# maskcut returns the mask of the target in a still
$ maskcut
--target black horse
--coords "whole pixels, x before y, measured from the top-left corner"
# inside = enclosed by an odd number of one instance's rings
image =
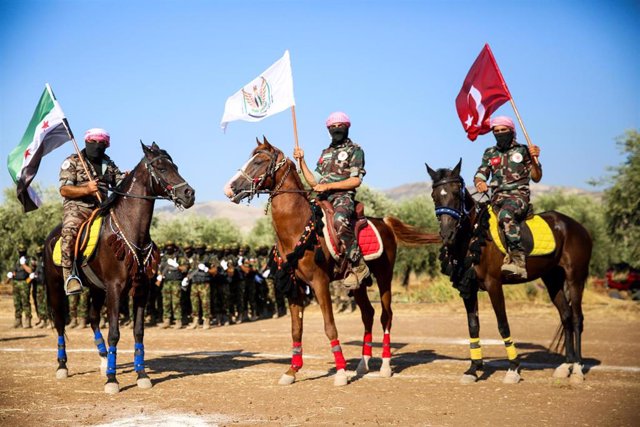
[[[143,338],[144,332],[144,309],[148,292],[148,284],[158,262],[158,252],[150,237],[149,232],[156,198],[172,200],[180,209],[192,207],[195,200],[195,192],[178,173],[178,169],[167,152],[159,148],[154,142],[150,147],[141,143],[144,154],[143,158],[114,191],[98,213],[103,217],[101,233],[93,258],[88,262],[88,267],[78,268],[83,284],[89,286],[91,302],[89,316],[96,344],[101,360],[101,367],[107,378],[105,393],[119,393],[119,385],[116,379],[116,361],[117,345],[120,337],[118,321],[120,301],[127,291],[132,295],[135,315],[134,320],[134,333],[135,343],[134,368],[137,374],[137,385],[142,388],[149,388],[153,385],[145,371]],[[45,281],[51,313],[58,336],[58,368],[56,374],[57,379],[66,378],[68,373],[65,346],[65,294],[61,268],[53,263],[53,247],[60,236],[61,224],[49,234],[45,242]],[[106,299],[109,323],[108,350],[105,345],[99,326],[99,313]]]
[[[479,336],[478,301],[477,296],[478,288],[487,291],[497,318],[499,332],[504,341],[510,364],[509,369],[504,379],[504,383],[516,383],[520,380],[518,355],[512,340],[506,312],[502,284],[524,283],[504,280],[501,275],[501,267],[504,256],[490,236],[488,228],[489,206],[477,204],[465,188],[464,180],[460,175],[461,161],[452,169],[439,169],[435,171],[426,165],[428,173],[433,181],[432,195],[440,225],[440,232],[443,242],[441,257],[445,271],[459,290],[466,308],[470,339],[471,366],[464,374],[461,381],[465,383],[477,381],[477,370],[482,369],[482,357]],[[583,329],[582,297],[588,273],[593,241],[586,229],[573,219],[555,211],[549,211],[539,215],[549,224],[556,242],[556,249],[549,255],[527,257],[527,281],[541,278],[547,288],[550,297],[559,312],[564,335],[566,361],[555,370],[554,377],[571,377],[571,383],[583,382],[581,347],[581,336]]]

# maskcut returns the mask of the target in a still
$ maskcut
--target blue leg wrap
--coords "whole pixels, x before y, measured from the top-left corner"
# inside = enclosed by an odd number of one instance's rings
[[[134,368],[136,372],[142,371],[145,369],[144,362],[144,344],[142,343],[135,343],[134,362]]]
[[[65,348],[65,341],[64,336],[58,336],[58,349],[57,356],[58,360],[61,360],[66,361],[67,359]]]
[[[109,347],[107,358],[107,365],[106,374],[108,375],[117,373],[116,372],[116,358],[117,348],[115,347]]]
[[[100,354],[103,354],[107,352],[107,351],[103,337],[99,329],[97,329],[94,334],[94,341]]]

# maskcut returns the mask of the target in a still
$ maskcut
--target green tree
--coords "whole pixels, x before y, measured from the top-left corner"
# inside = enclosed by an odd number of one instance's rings
[[[207,244],[241,242],[243,236],[236,225],[226,218],[210,218],[199,216],[182,216],[168,220],[159,219],[152,223],[151,235],[154,241],[161,243],[170,240],[181,242],[192,241],[201,241]]]
[[[272,220],[270,216],[263,217],[258,220],[246,239],[247,244],[252,248],[256,248],[260,246],[267,246],[271,247],[275,244],[276,238],[272,224]]]
[[[605,215],[608,229],[615,246],[616,262],[624,261],[635,267],[640,267],[640,151],[640,133],[636,130],[631,130],[617,139],[617,144],[622,154],[626,155],[625,161],[620,165],[611,169],[614,173],[610,180],[613,184],[604,193]]]

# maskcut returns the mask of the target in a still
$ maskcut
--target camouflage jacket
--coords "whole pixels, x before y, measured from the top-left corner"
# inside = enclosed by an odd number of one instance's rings
[[[77,154],[73,154],[65,159],[61,166],[59,177],[59,183],[60,187],[69,185],[76,186],[82,185],[90,181]],[[99,183],[113,187],[119,184],[125,176],[108,156],[104,155],[101,174],[96,173],[94,166],[86,158],[85,150],[82,150],[82,154],[85,160],[87,167],[93,178],[98,177]],[[98,200],[93,196],[87,196],[75,199],[71,199],[65,198],[64,203],[65,208],[70,204],[89,208],[98,206]],[[105,191],[101,191],[102,199],[106,200],[107,195]]]
[[[188,276],[193,283],[207,283],[211,280],[211,276],[208,271],[210,265],[210,256],[205,254],[200,255],[196,253],[193,257],[193,262],[189,271]],[[204,271],[199,268],[200,264],[204,264],[207,271]]]
[[[499,151],[495,145],[486,149],[483,155],[482,162],[475,175],[474,178],[479,178],[486,182],[491,178],[490,186],[494,196],[502,194],[519,193],[528,199],[530,195],[529,184],[531,177],[532,159],[526,145],[514,144],[507,151],[503,152]]]
[[[189,267],[189,260],[185,257],[177,253],[170,254],[165,254],[160,267],[160,273],[163,277],[163,281],[181,281],[187,274],[188,270],[182,271],[178,267],[185,267],[188,269]],[[169,260],[173,260],[179,265],[176,268],[168,263]]]
[[[365,159],[364,152],[360,146],[347,139],[344,143],[324,149],[317,163],[314,173],[317,182],[323,184],[337,182],[345,180],[351,177],[357,177],[361,179],[365,176],[366,172],[364,168],[365,164]]]

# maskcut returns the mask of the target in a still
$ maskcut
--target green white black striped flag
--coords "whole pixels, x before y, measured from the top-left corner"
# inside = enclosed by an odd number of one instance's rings
[[[45,89],[40,99],[25,133],[17,147],[9,155],[7,161],[9,172],[17,186],[17,197],[22,204],[25,212],[37,209],[41,203],[38,195],[30,186],[38,170],[42,157],[49,153],[71,139],[70,131],[66,125],[66,119],[62,110],[54,96],[50,86],[47,83]]]

